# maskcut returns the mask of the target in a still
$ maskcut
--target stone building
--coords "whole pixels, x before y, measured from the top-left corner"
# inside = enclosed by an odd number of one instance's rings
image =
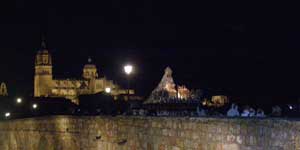
[[[105,77],[101,78],[98,77],[98,73],[96,65],[92,64],[90,58],[88,62],[89,63],[84,66],[82,75],[82,79],[77,80],[69,79],[54,79],[52,71],[52,59],[51,55],[47,49],[46,50],[45,44],[42,44],[42,49],[37,52],[35,62],[34,88],[34,97],[63,97],[68,99],[75,104],[79,104],[78,96],[83,95],[94,94],[105,91],[106,87],[111,89],[110,95],[111,94],[116,97],[121,94],[127,94],[128,90],[121,89],[117,84],[114,84],[112,80],[107,80]],[[129,94],[134,94],[134,90],[129,90]]]
[[[211,100],[206,99],[201,103],[205,106],[212,107],[221,107],[229,103],[229,98],[227,96],[223,95],[214,95],[216,96],[212,96],[211,99]]]
[[[3,81],[0,86],[0,96],[8,96],[7,88],[5,83]]]

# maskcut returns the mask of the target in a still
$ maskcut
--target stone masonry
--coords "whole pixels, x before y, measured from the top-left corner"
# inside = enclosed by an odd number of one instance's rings
[[[0,150],[296,150],[300,149],[300,121],[280,119],[242,119],[236,118],[232,119],[218,118],[175,118],[153,117],[102,117],[104,116],[90,117],[60,116],[53,116],[49,117],[33,118],[10,120],[0,122]]]

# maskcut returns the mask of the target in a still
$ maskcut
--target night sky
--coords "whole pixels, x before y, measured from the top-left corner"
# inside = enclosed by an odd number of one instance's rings
[[[36,1],[17,0],[9,2],[0,2],[0,65],[1,69],[0,80],[8,83],[8,89],[11,94],[20,93],[30,95],[33,90],[34,57],[40,46],[42,35],[45,35],[48,47],[53,56],[54,78],[77,78],[81,76],[82,67],[90,56],[98,68],[100,75],[114,80],[124,86],[124,75],[122,67],[125,63],[129,62],[135,65],[136,72],[132,78],[132,84],[137,90],[140,95],[147,96],[158,83],[162,77],[164,68],[170,66],[173,70],[173,76],[176,83],[185,85],[189,88],[199,88],[204,89],[212,93],[229,95],[234,100],[254,103],[278,101],[282,102],[295,100],[299,97],[300,31],[299,14],[292,4],[261,3],[257,4],[251,3],[190,3],[183,1],[123,0],[65,2],[61,1]]]

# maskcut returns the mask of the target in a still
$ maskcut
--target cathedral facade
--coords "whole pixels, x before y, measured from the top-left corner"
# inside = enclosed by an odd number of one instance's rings
[[[111,89],[110,95],[111,93],[115,98],[121,94],[128,94],[126,93],[134,94],[134,90],[122,90],[118,85],[114,84],[112,80],[108,80],[104,77],[99,79],[96,65],[92,64],[90,59],[89,63],[84,66],[82,75],[82,79],[77,80],[67,79],[54,79],[52,71],[52,59],[51,55],[47,49],[44,47],[37,52],[35,62],[34,88],[34,97],[63,97],[70,100],[75,104],[79,104],[78,96],[83,95],[94,94],[105,91],[106,87]]]

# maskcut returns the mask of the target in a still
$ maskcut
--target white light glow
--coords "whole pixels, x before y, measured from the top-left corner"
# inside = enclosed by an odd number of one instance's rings
[[[22,99],[21,98],[17,98],[17,103],[22,103]]]
[[[32,107],[33,109],[37,109],[38,105],[37,104],[33,104]]]
[[[108,87],[106,88],[105,89],[106,94],[107,93],[111,93],[111,89],[112,88]]]
[[[133,66],[131,65],[126,65],[125,67],[124,65],[124,69],[125,73],[129,75],[129,73],[130,75],[133,70]]]
[[[11,114],[8,112],[6,112],[5,115],[5,117],[10,117]]]

